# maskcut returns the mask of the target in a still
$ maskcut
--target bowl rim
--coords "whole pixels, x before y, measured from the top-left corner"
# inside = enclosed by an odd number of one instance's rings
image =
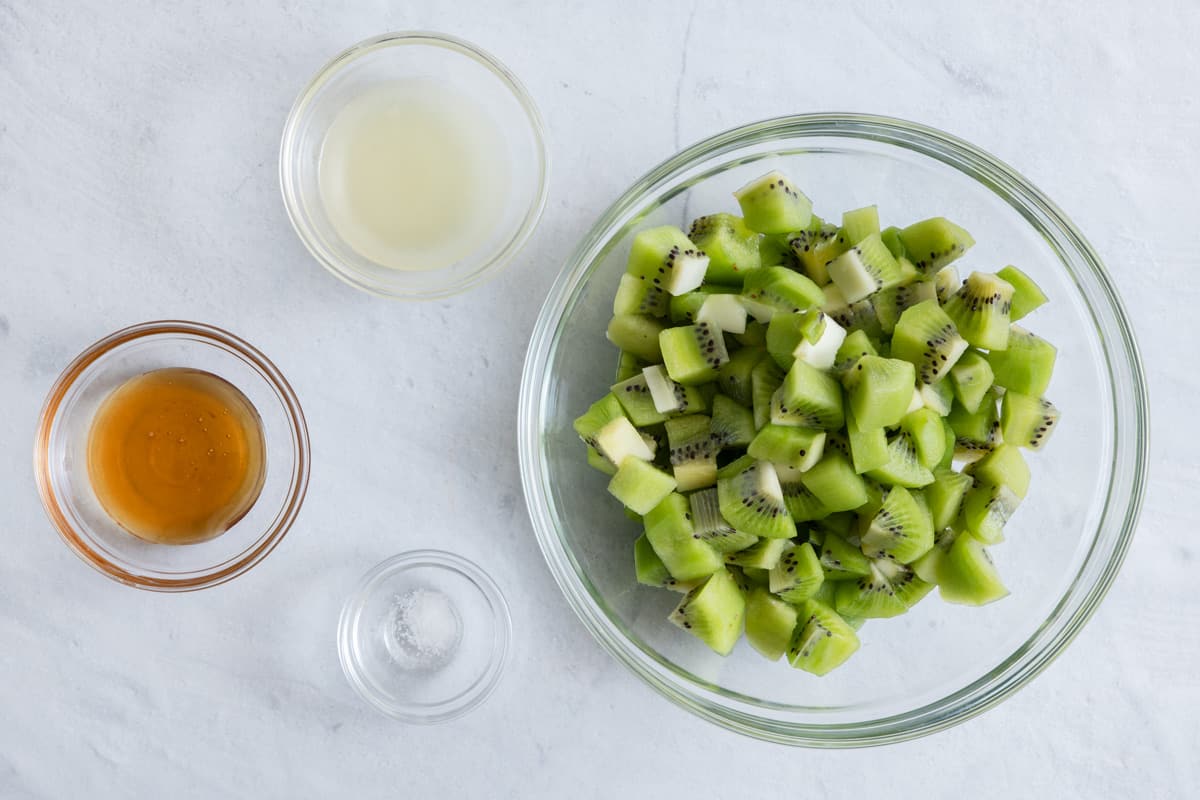
[[[958,137],[919,123],[886,116],[851,113],[814,113],[771,118],[730,129],[691,145],[649,170],[604,211],[571,255],[548,294],[531,337],[521,381],[518,430],[521,475],[526,503],[540,548],[554,578],[572,609],[602,647],[642,680],[676,704],[715,724],[745,735],[782,744],[824,748],[872,746],[908,740],[949,728],[992,708],[1031,681],[1061,653],[1092,616],[1114,580],[1132,540],[1145,492],[1149,438],[1147,389],[1141,359],[1129,319],[1101,259],[1069,218],[1040,190],[1006,163]],[[900,148],[934,159],[973,179],[980,187],[996,193],[1041,232],[1053,231],[1071,248],[1098,288],[1102,303],[1080,296],[1094,317],[1100,307],[1110,316],[1117,335],[1105,364],[1111,378],[1114,358],[1130,380],[1113,388],[1114,421],[1113,468],[1124,458],[1129,492],[1114,505],[1111,493],[1075,582],[1060,599],[1047,623],[1054,621],[1092,561],[1100,534],[1115,531],[1110,553],[1059,630],[1031,655],[1030,639],[988,673],[952,693],[914,709],[878,719],[823,725],[769,719],[708,700],[702,692],[710,689],[680,677],[669,661],[636,645],[585,589],[586,576],[579,571],[560,536],[545,482],[542,405],[548,384],[547,364],[571,295],[592,271],[619,220],[645,206],[648,193],[702,161],[784,137],[864,140]],[[1118,418],[1117,405],[1128,406],[1124,418]]]
[[[435,300],[459,294],[492,277],[511,261],[531,237],[544,211],[549,187],[550,160],[542,116],[524,84],[497,58],[479,46],[454,36],[429,30],[406,30],[384,33],[355,43],[332,58],[319,69],[297,96],[286,118],[281,138],[278,164],[280,188],[289,221],[307,251],[326,270],[346,284],[375,296],[398,300]],[[299,122],[319,91],[342,70],[355,61],[371,53],[397,46],[426,46],[449,50],[472,60],[499,78],[525,112],[537,153],[537,188],[520,226],[496,254],[456,281],[427,288],[382,285],[364,280],[358,273],[322,247],[313,235],[299,190],[294,180]],[[444,269],[431,271],[449,274]]]
[[[281,541],[297,518],[307,492],[311,463],[309,435],[304,414],[293,389],[275,365],[259,350],[233,334],[214,326],[182,320],[157,320],[133,325],[114,332],[85,348],[61,373],[49,391],[40,414],[34,440],[33,465],[38,492],[47,517],[67,546],[86,563],[109,578],[139,589],[162,592],[181,592],[194,591],[222,584],[244,573],[263,560]],[[216,569],[204,568],[189,577],[164,578],[138,574],[110,561],[88,544],[88,537],[79,531],[64,511],[54,490],[49,452],[50,442],[63,402],[78,378],[92,365],[116,349],[137,340],[164,336],[198,338],[229,352],[246,362],[269,384],[284,408],[290,424],[295,463],[288,493],[271,526],[237,557]]]

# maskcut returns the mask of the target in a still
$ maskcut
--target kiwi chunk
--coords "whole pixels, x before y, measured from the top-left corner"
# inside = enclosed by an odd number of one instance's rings
[[[923,407],[932,410],[941,417],[948,415],[952,407],[954,396],[952,385],[949,380],[943,380],[933,384],[919,384],[918,389]]]
[[[962,520],[968,531],[985,544],[993,544],[1003,541],[1003,528],[1020,503],[1020,498],[1010,487],[1003,485],[995,486],[977,482],[965,495],[962,508]]]
[[[1043,398],[1029,396],[1012,391],[1007,391],[1001,401],[1000,423],[1005,443],[1037,451],[1045,444],[1060,419],[1060,412],[1051,402]]]
[[[695,491],[688,497],[695,536],[709,544],[712,548],[723,554],[738,552],[758,542],[758,536],[734,529],[721,515],[719,507],[719,497],[716,488]]]
[[[988,390],[975,413],[968,412],[961,404],[956,402],[946,420],[956,435],[956,445],[955,456],[967,460],[975,460],[994,447],[1002,441],[1000,424],[997,414],[997,402],[994,390]]]
[[[862,357],[867,355],[878,356],[879,353],[865,332],[861,330],[855,330],[846,335],[835,356],[835,362],[832,368],[833,373],[840,376],[855,366]]]
[[[587,463],[592,467],[611,477],[616,471],[616,467],[593,447],[589,445],[587,448]]]
[[[733,294],[717,293],[707,293],[699,309],[694,316],[695,321],[712,323],[718,329],[726,333],[735,334],[741,334],[745,332],[747,323],[747,312],[739,297]]]
[[[968,466],[967,473],[974,477],[978,482],[1010,488],[1019,499],[1024,499],[1027,493],[1031,477],[1029,468],[1018,447],[1005,443],[988,452],[979,460]]]
[[[907,564],[918,558],[933,546],[933,525],[928,515],[909,492],[902,487],[897,486],[889,490],[867,531],[862,537],[861,546],[865,555],[875,558],[885,557]]]
[[[657,364],[644,368],[643,377],[656,410],[662,414],[679,413],[698,413],[707,410],[707,404],[702,393],[698,389],[677,383],[670,378],[664,366]]]
[[[829,276],[849,304],[859,301],[880,290],[899,285],[903,277],[899,264],[881,240],[879,234],[873,233],[854,245],[828,265]]]
[[[801,426],[826,430],[842,428],[844,421],[841,388],[833,378],[807,363],[797,360],[788,371],[782,384],[772,397],[770,419],[774,424]]]
[[[926,275],[933,275],[961,256],[975,243],[973,238],[965,229],[943,217],[936,217],[918,222],[900,230],[898,236],[905,249],[907,255],[921,272]]]
[[[659,342],[664,363],[671,379],[683,385],[695,385],[717,379],[717,369],[729,360],[722,332],[713,323],[699,322],[694,325],[669,328],[660,332]]]
[[[880,428],[897,425],[905,414],[912,399],[915,379],[915,367],[907,361],[865,355],[842,379],[846,388],[848,405],[861,429]]]
[[[595,438],[599,431],[612,421],[625,416],[624,411],[617,397],[610,392],[590,406],[584,414],[574,420],[573,427],[582,440],[592,448],[595,444]]]
[[[733,193],[741,209],[745,224],[749,229],[766,234],[783,234],[807,228],[811,220],[812,212],[812,202],[801,192],[780,172],[774,171],[749,182]]]
[[[848,439],[851,458],[855,471],[860,474],[884,465],[890,460],[885,429],[881,427],[863,429],[859,427],[852,411],[846,411],[846,434]]]
[[[864,299],[853,302],[848,302],[841,290],[834,283],[824,288],[826,299],[820,309],[847,331],[859,330],[867,335],[882,355],[884,346],[884,333],[875,308],[870,299]]]
[[[1002,350],[1007,348],[1009,333],[1011,301],[1013,290],[1011,285],[992,274],[973,272],[958,290],[945,301],[942,309],[956,325],[961,336],[973,346],[991,350]]]
[[[815,342],[820,339],[826,325],[825,315],[818,310],[813,309],[804,312],[776,313],[767,325],[766,342],[767,351],[780,367],[785,370],[789,369],[796,359],[795,351],[803,342]]]
[[[903,311],[895,326],[891,343],[891,354],[893,358],[906,360],[915,366],[918,380],[926,384],[936,383],[950,371],[968,347],[967,341],[960,336],[955,325],[934,299],[929,299],[919,303]]]
[[[710,258],[702,251],[679,229],[673,226],[661,226],[639,232],[633,239],[626,273],[652,285],[665,290],[672,295],[679,295],[693,290],[701,286]]]
[[[998,271],[996,275],[1008,283],[1014,288],[1011,303],[1010,318],[1014,322],[1019,320],[1047,302],[1047,297],[1038,285],[1026,274],[1014,266],[1010,265]]]
[[[798,603],[809,598],[817,591],[824,579],[824,572],[813,545],[807,541],[786,549],[775,566],[769,573],[769,587],[771,592],[787,602]]]
[[[659,424],[666,420],[666,416],[657,410],[644,375],[639,370],[637,374],[611,387],[611,392],[618,400],[624,412],[635,426],[640,427]]]
[[[931,514],[934,530],[941,530],[952,524],[959,514],[964,496],[974,483],[973,477],[947,468],[940,468],[933,471],[934,480],[924,488],[924,492]]]
[[[965,410],[973,414],[978,412],[980,404],[993,384],[993,371],[988,361],[979,351],[969,351],[963,355],[950,371],[950,383],[953,387],[954,395]]]
[[[717,386],[722,393],[746,407],[751,407],[753,403],[751,374],[754,368],[767,354],[763,348],[755,346],[744,346],[730,354],[730,359],[718,369]]]
[[[748,454],[759,460],[791,466],[801,471],[807,470],[820,459],[823,452],[826,433],[821,430],[772,424],[766,424],[757,434],[747,450]]]
[[[784,504],[782,490],[774,468],[769,462],[756,462],[737,474],[718,478],[718,488],[721,514],[734,528],[765,538],[793,538],[796,533],[795,525]]]
[[[868,500],[867,489],[864,481],[855,471],[850,461],[840,452],[827,450],[821,461],[812,467],[800,477],[800,481],[816,498],[829,513],[856,509]]]
[[[789,539],[767,539],[763,538],[743,550],[728,554],[726,558],[727,563],[747,569],[754,569],[769,570],[775,566],[785,550],[793,544]]]
[[[662,362],[662,355],[659,343],[659,335],[664,330],[662,322],[651,316],[636,314],[619,314],[613,316],[606,331],[607,338],[620,349],[628,352],[648,363],[655,364]]]
[[[755,587],[747,594],[745,612],[745,627],[746,637],[751,646],[768,660],[777,661],[787,650],[797,623],[798,609],[793,605],[772,595],[766,588]]]
[[[843,663],[859,649],[860,643],[853,627],[828,605],[817,600],[810,599],[802,606],[796,628],[787,652],[790,665],[819,676],[823,676]]]
[[[971,536],[959,535],[954,540],[948,551],[937,564],[937,574],[939,593],[943,600],[951,603],[980,606],[1005,597],[1009,593],[1003,584],[988,552],[981,542]]]
[[[936,290],[932,281],[920,280],[882,290],[871,296],[870,300],[883,333],[892,335],[899,318],[906,310],[926,301],[937,302]],[[905,259],[898,259],[898,263],[912,265]]]
[[[829,509],[800,481],[800,470],[778,469],[785,506],[795,522],[801,522],[817,520],[827,517],[830,513]]]
[[[720,655],[729,655],[741,634],[745,611],[745,598],[730,572],[722,568],[715,572],[700,585],[688,592],[669,618],[672,623],[693,634]]]
[[[994,383],[1008,390],[1027,395],[1039,396],[1045,393],[1052,375],[1057,351],[1054,345],[1019,326],[1012,324],[1005,350],[988,352],[987,359],[994,374]]]
[[[736,286],[741,285],[747,272],[761,267],[758,245],[759,236],[747,226],[742,218],[725,212],[697,218],[690,227],[688,238],[709,256],[709,263],[705,278],[706,282]]]
[[[858,244],[872,234],[877,235],[881,233],[877,206],[872,205],[844,212],[842,218],[842,231],[846,239],[852,246]]]
[[[921,465],[931,470],[941,463],[946,449],[946,441],[941,417],[934,410],[923,407],[906,415],[901,421],[901,427],[910,438],[916,450],[917,458]]]
[[[812,280],[786,267],[764,267],[749,274],[744,283],[741,298],[748,312],[758,321],[766,323],[778,312],[795,312],[822,306],[825,301],[825,293]]]
[[[684,592],[690,591],[695,586],[694,582],[680,582],[672,576],[664,563],[655,551],[644,533],[635,540],[634,547],[635,571],[637,581],[644,585]]]
[[[618,315],[649,315],[655,317],[662,317],[667,315],[670,308],[671,296],[664,288],[657,286],[644,278],[626,273],[621,277],[613,304],[613,314]]]
[[[933,280],[937,301],[944,306],[947,302],[959,289],[962,283],[957,269],[953,266],[946,266],[935,274]]]
[[[932,585],[920,579],[909,566],[887,559],[872,559],[869,574],[852,581],[840,581],[836,586],[836,605],[838,612],[844,615],[867,618],[885,618],[897,616],[904,613],[932,590]]]
[[[911,437],[903,430],[889,437],[888,448],[889,461],[884,466],[869,470],[866,474],[871,478],[884,484],[909,488],[919,488],[933,482],[932,472],[921,463]]]
[[[643,521],[645,534],[653,549],[675,579],[681,581],[691,581],[706,577],[721,567],[723,562],[719,553],[704,541],[695,536],[688,499],[677,493],[671,493],[645,515]]]
[[[718,448],[731,447],[745,447],[749,445],[756,433],[752,411],[724,394],[718,394],[713,398],[710,428],[713,441]]]
[[[710,417],[699,414],[670,418],[664,425],[669,445],[669,459],[679,491],[685,492],[714,485],[716,481],[716,452],[718,448],[711,433]]]
[[[661,501],[673,492],[676,486],[675,479],[646,461],[631,456],[624,459],[609,483],[608,491],[628,508],[636,513],[645,515],[658,505]]]
[[[817,556],[825,573],[825,581],[835,581],[853,579],[868,575],[870,571],[870,562],[861,549],[852,545],[841,535],[832,531],[826,531]]]
[[[751,392],[754,421],[756,429],[760,429],[771,421],[773,397],[782,385],[786,374],[771,358],[762,358],[751,372]]]
[[[789,240],[789,244],[805,274],[820,287],[830,283],[828,264],[848,249],[850,245],[837,226],[827,224],[814,229],[810,229],[796,233]]]

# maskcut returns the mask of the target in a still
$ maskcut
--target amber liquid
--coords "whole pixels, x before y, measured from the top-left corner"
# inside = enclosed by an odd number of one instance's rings
[[[250,510],[262,488],[265,471],[265,450],[260,418],[249,400],[234,386],[213,374],[193,369],[175,368],[151,371],[128,380],[106,397],[92,422],[88,440],[88,471],[92,487],[105,512],[130,534],[155,543],[186,544],[212,539],[229,529]]]

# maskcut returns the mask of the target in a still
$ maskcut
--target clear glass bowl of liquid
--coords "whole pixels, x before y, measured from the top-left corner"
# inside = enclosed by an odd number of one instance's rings
[[[281,188],[291,222],[310,253],[335,276],[357,288],[382,296],[410,299],[427,299],[457,294],[493,274],[512,259],[530,235],[544,207],[547,182],[547,157],[540,115],[520,82],[497,60],[470,44],[439,33],[410,32],[385,34],[354,45],[325,65],[298,98],[285,124],[280,157]]]
[[[137,588],[166,592],[192,591],[221,584],[253,568],[277,546],[294,523],[306,494],[311,460],[306,422],[297,398],[286,379],[265,355],[243,340],[216,327],[186,321],[159,321],[140,324],[115,332],[87,348],[66,367],[49,392],[39,421],[34,448],[34,473],[42,503],[55,530],[81,559],[110,578]],[[170,413],[162,428],[154,423],[163,407],[179,408],[181,397],[161,394],[147,407],[117,403],[128,390],[165,377],[176,389],[198,378],[223,388],[214,397],[213,413],[231,412],[230,419],[181,419]],[[221,471],[196,476],[187,471],[189,461],[213,462],[240,457],[252,466],[244,473],[250,489],[220,485]],[[188,502],[178,491],[226,492],[231,502],[211,509],[213,529],[201,531],[187,514],[204,511],[206,502]],[[252,440],[235,447],[238,429],[252,430]],[[177,492],[162,498],[160,481],[175,485]],[[233,424],[242,403],[249,425]],[[197,443],[206,438],[216,446],[208,453]],[[122,471],[135,465],[147,467],[141,473]],[[152,495],[166,505],[149,503]],[[121,452],[107,453],[111,445]]]

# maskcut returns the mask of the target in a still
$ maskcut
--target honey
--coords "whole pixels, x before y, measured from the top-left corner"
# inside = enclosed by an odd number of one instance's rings
[[[142,539],[161,544],[190,544],[214,538],[229,529],[251,509],[262,488],[265,472],[265,447],[259,415],[248,399],[232,384],[210,373],[185,367],[155,370],[129,379],[104,399],[91,424],[88,440],[88,474],[94,493],[107,514],[125,530]]]

